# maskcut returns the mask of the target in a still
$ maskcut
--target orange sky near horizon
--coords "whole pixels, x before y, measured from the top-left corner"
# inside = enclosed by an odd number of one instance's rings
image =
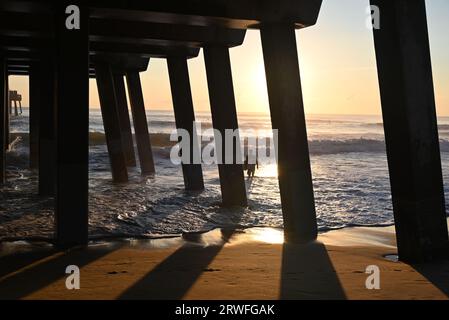
[[[368,0],[326,0],[323,4],[319,19],[315,26],[297,31],[297,40],[303,92],[306,113],[313,114],[380,114],[380,103],[372,32],[366,26]],[[259,31],[249,30],[242,46],[230,49],[234,86],[238,112],[269,112],[262,53]],[[449,13],[449,0],[427,0],[427,5],[437,106],[438,115],[449,115],[449,47],[447,43],[445,30],[449,30],[449,21],[441,12]],[[146,108],[156,110],[172,109],[171,93],[166,63],[164,59],[151,59],[148,70],[141,75]],[[189,60],[189,67],[194,104],[197,111],[210,111],[204,60],[201,52],[199,57]],[[28,77],[10,77],[10,88],[21,92],[24,97],[23,105],[28,106]],[[90,80],[90,106],[94,108],[99,106],[98,97],[95,80]]]

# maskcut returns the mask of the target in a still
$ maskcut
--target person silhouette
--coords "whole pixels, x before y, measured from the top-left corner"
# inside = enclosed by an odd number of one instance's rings
[[[258,160],[256,156],[255,158],[255,161],[249,161],[249,157],[250,156],[246,155],[244,167],[244,170],[247,170],[247,174],[249,178],[254,177],[256,169],[256,166],[258,170]],[[254,160],[254,159],[250,159],[253,160]]]

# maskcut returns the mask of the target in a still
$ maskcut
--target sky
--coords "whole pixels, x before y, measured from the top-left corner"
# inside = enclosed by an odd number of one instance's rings
[[[316,25],[297,31],[297,42],[305,110],[309,114],[380,114],[380,102],[372,31],[366,27],[368,0],[323,0],[322,8]],[[255,30],[248,30],[243,45],[230,50],[234,87],[238,112],[254,112],[269,113],[269,108],[264,71],[262,51],[259,32]],[[442,116],[449,116],[449,41],[447,35],[449,31],[449,0],[426,0],[437,109],[437,113]],[[166,61],[162,59],[151,59],[148,70],[141,75],[146,108],[152,110],[172,110],[172,102]],[[204,60],[201,51],[200,56],[189,61],[189,68],[195,111],[210,111]],[[10,77],[10,89],[21,91],[24,97],[23,105],[28,106],[28,77]],[[99,108],[98,94],[95,81],[90,79],[90,108]]]

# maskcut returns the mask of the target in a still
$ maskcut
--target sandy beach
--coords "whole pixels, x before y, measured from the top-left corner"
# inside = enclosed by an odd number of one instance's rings
[[[47,244],[3,243],[0,248],[0,299],[447,299],[449,294],[449,262],[441,262],[425,266],[404,264],[384,256],[396,253],[393,227],[377,228],[349,228],[321,234],[317,242],[307,245],[283,245],[281,229],[253,228],[240,231],[230,230],[216,230],[203,234],[190,234],[180,238],[149,240],[133,240],[93,243],[87,248],[76,249],[66,252],[57,252]],[[68,290],[65,285],[66,277],[65,270],[68,265],[77,265],[80,269],[80,290]],[[377,265],[380,269],[380,290],[368,290],[364,284],[368,276],[365,272],[368,265]]]

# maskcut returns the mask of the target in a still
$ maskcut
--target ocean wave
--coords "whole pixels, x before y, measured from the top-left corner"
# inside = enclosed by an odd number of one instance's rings
[[[441,131],[449,131],[449,124],[440,124],[439,126],[438,124],[438,129]]]
[[[376,153],[381,152],[385,152],[385,142],[381,140],[367,139],[359,138],[361,139],[331,140],[309,140],[309,150],[312,155],[334,154],[358,152],[359,153],[365,153],[372,152]],[[151,141],[153,146],[160,147],[171,147],[176,143],[170,140],[170,135],[166,134],[151,134]],[[449,151],[449,141],[445,141],[446,150]],[[203,148],[207,143],[209,142],[203,142]],[[269,150],[269,145],[266,149]]]
[[[384,126],[384,124],[382,122],[370,123],[356,122],[351,123],[362,127],[381,128],[385,127]],[[449,124],[438,124],[438,130],[441,131],[449,131]],[[348,122],[342,122],[341,120],[341,123],[352,124]],[[338,123],[338,121],[333,122],[336,123]]]
[[[386,153],[385,140],[376,139],[358,138],[356,139],[315,139],[309,140],[309,152],[313,155],[339,154],[344,153]],[[170,134],[162,133],[151,133],[150,136],[152,146],[158,148],[166,148],[168,150],[177,143],[170,140]],[[102,145],[106,143],[106,138],[104,133],[100,132],[89,132],[89,142],[91,146]],[[10,135],[12,140],[19,139],[25,144],[28,144],[28,133],[14,133]],[[441,152],[449,152],[449,140],[440,139],[440,148]],[[210,142],[207,141],[203,143],[203,147]]]
[[[374,153],[385,152],[385,142],[381,140],[365,139],[361,138],[359,139],[337,140],[315,140],[309,141],[309,150],[311,154],[316,155],[328,154],[351,153],[355,152],[359,153],[363,153],[374,152]]]
[[[355,139],[337,140],[333,139],[323,140],[313,140],[309,141],[309,147],[310,153],[315,155],[328,154],[348,153],[353,152],[385,152],[385,144],[383,140],[365,139],[361,138],[359,139]],[[170,148],[177,142],[170,141],[170,134],[159,133],[157,134],[150,134],[151,143],[155,147],[165,147]],[[90,133],[90,141],[91,145],[104,144],[106,142],[104,133],[94,132],[96,133]],[[445,141],[447,147],[447,151],[449,151],[449,141]]]

